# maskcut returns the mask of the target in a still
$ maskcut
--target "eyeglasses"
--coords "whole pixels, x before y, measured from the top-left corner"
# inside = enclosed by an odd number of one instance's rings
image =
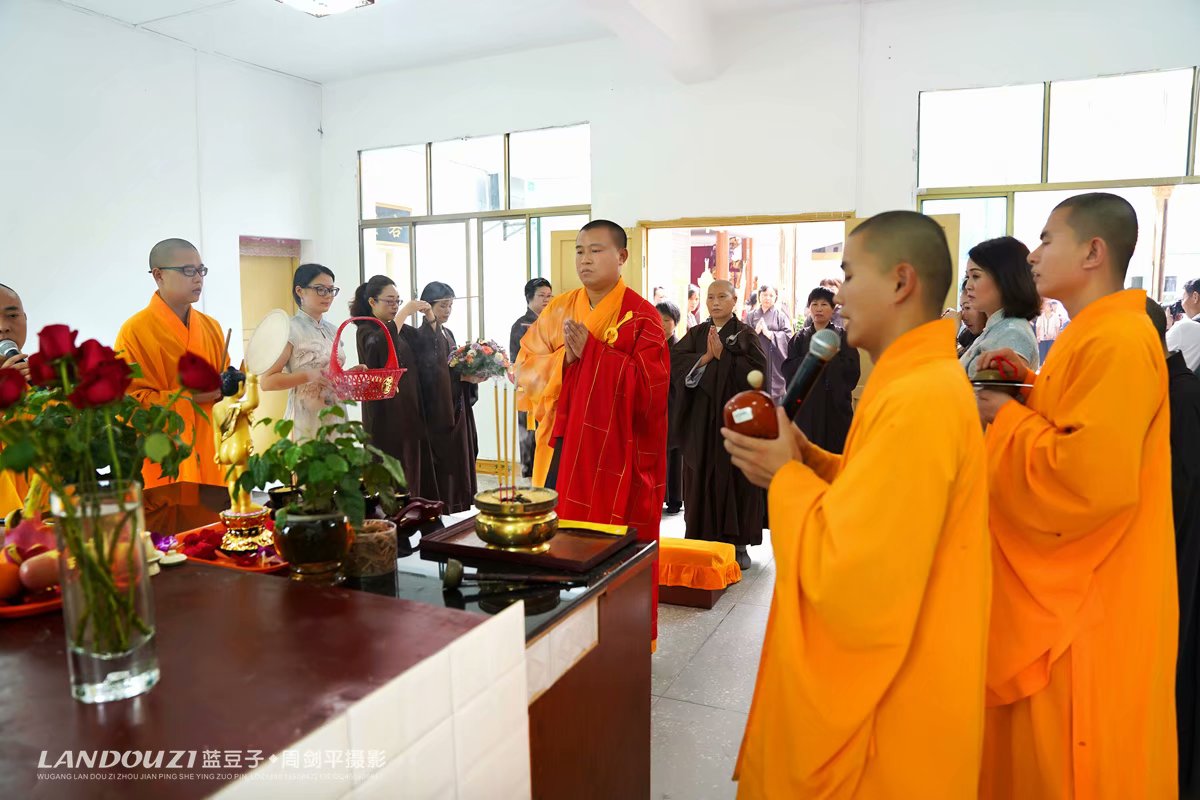
[[[375,299],[377,302],[391,306],[397,306],[401,303],[398,297],[394,298],[380,297]]]
[[[198,276],[203,277],[208,274],[209,269],[202,265],[197,267],[189,265],[180,267],[158,267],[163,271],[178,271],[186,277],[191,278]],[[154,269],[148,270],[152,274]]]
[[[340,288],[335,286],[329,287],[322,285],[310,285],[303,288],[312,290],[322,297],[336,297],[340,291]]]

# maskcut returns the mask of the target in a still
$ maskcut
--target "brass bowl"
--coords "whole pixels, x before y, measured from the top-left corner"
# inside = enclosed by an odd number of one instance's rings
[[[554,510],[557,504],[558,496],[554,490],[536,487],[516,490],[514,500],[503,500],[499,490],[487,490],[475,494],[474,503],[479,512],[475,520],[475,531],[479,538],[491,547],[510,551],[533,552],[544,552],[549,549],[549,541],[558,531],[558,517]]]

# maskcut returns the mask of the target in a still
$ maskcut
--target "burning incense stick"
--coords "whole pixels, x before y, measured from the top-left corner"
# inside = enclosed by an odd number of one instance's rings
[[[510,485],[508,479],[509,475],[508,406],[508,387],[501,382],[501,390],[503,393],[503,439],[504,443],[503,466],[504,474],[502,492],[506,499],[511,495],[509,488]]]

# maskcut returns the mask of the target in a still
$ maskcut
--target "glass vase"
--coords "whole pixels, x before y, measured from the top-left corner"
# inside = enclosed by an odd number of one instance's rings
[[[144,528],[144,511],[140,484],[132,483],[122,487],[70,488],[65,493],[52,495],[51,505],[60,552],[60,572],[64,622],[72,696],[85,703],[101,703],[133,697],[149,690],[160,679],[156,653],[153,600],[142,535]]]

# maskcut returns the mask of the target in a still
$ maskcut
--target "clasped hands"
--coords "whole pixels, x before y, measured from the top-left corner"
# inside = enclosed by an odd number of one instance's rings
[[[590,333],[587,326],[568,318],[564,323],[564,333],[565,363],[569,364],[581,358],[586,347]]]
[[[714,360],[719,360],[724,352],[724,345],[717,330],[715,324],[709,328],[706,345],[706,353],[701,357],[700,364],[705,365]]]
[[[998,370],[1005,374],[1009,366],[1015,367],[1018,373],[1010,379],[1020,383],[1029,383],[1031,369],[1027,361],[1020,355],[1010,348],[983,351],[977,362],[977,370],[990,369]],[[999,412],[1007,403],[1017,401],[1014,397],[1006,393],[985,388],[977,388],[976,395],[981,420],[985,425],[993,422]]]
[[[753,485],[767,489],[775,475],[790,461],[804,462],[804,455],[812,446],[806,435],[794,425],[783,408],[776,408],[780,434],[774,439],[765,439],[746,436],[723,427],[721,431],[726,451],[730,454],[733,465],[738,468]]]

